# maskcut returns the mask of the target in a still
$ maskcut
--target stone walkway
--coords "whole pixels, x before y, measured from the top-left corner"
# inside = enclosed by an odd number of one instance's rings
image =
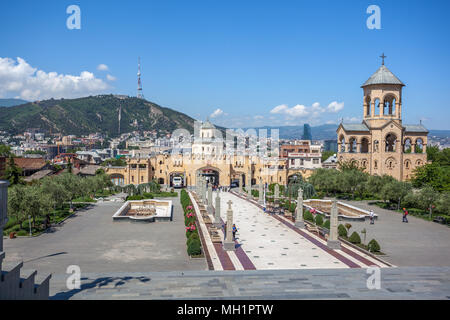
[[[55,275],[51,278],[54,285],[51,291],[52,299],[210,299],[348,299],[403,299],[407,300],[422,299],[450,299],[450,268],[412,268],[387,268],[381,269],[381,289],[367,289],[367,280],[369,276],[364,269],[319,269],[285,270],[221,271],[152,272],[142,273],[101,273],[85,274],[82,282],[81,289],[69,290],[65,288],[66,275]]]
[[[236,244],[237,251],[223,251],[221,243],[212,245],[207,228],[200,215],[200,228],[203,233],[208,249],[208,258],[213,262],[214,270],[244,270],[255,269],[259,270],[288,269],[345,268],[362,268],[374,265],[387,268],[387,265],[349,246],[343,245],[341,250],[330,250],[326,245],[326,240],[305,230],[300,230],[293,226],[292,222],[282,217],[265,213],[257,203],[250,202],[245,198],[233,193],[221,192],[221,211],[222,223],[226,216],[227,201],[231,200],[234,213],[234,222],[238,229]],[[223,232],[219,231],[221,237],[223,240]],[[216,193],[212,196],[215,200]],[[197,210],[197,204],[193,203]]]

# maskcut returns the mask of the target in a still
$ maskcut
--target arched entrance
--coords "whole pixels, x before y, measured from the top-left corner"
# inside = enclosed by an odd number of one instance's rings
[[[186,185],[186,180],[185,173],[181,172],[171,172],[169,176],[169,181],[170,187],[185,187]]]
[[[213,167],[204,167],[197,170],[197,173],[206,178],[206,180],[214,186],[220,185],[219,184],[220,182],[219,177],[220,179],[220,174],[218,169]]]
[[[111,174],[110,177],[112,183],[117,186],[124,186],[124,176],[121,174]]]

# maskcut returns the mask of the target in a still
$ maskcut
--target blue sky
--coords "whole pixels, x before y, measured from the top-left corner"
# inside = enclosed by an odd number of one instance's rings
[[[202,120],[216,112],[211,121],[228,126],[287,125],[318,124],[336,122],[343,118],[347,121],[362,121],[362,91],[360,87],[380,65],[383,51],[387,56],[385,65],[406,84],[403,95],[403,123],[418,123],[421,119],[429,129],[450,129],[448,122],[450,115],[447,95],[450,87],[449,1],[246,1],[223,0],[209,1],[26,1],[2,1],[0,9],[0,82],[0,97],[19,97],[33,99],[64,96],[68,97],[102,93],[136,95],[137,56],[141,56],[145,99],[178,110]],[[73,3],[81,8],[81,30],[68,30],[66,8]],[[377,4],[381,10],[381,30],[369,30],[366,25],[368,5]],[[106,65],[108,70],[97,70],[100,64]],[[285,105],[277,110],[291,111],[274,113],[274,108]]]

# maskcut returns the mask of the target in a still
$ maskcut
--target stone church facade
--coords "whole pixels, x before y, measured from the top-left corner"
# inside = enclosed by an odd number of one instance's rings
[[[405,85],[384,65],[384,54],[383,62],[380,68],[362,85],[363,93],[363,120],[361,124],[351,124],[341,123],[337,129],[338,147],[338,161],[353,162],[371,175],[389,175],[401,181],[409,180],[415,168],[424,165],[427,161],[426,151],[428,130],[422,124],[410,125],[402,123],[402,90]]]

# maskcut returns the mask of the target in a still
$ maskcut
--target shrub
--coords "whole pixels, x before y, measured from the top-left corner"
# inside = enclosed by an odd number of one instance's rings
[[[29,232],[25,230],[21,230],[17,232],[17,236],[28,236],[29,234]]]
[[[324,227],[322,228],[325,228],[329,230],[330,228],[330,220],[326,220],[322,226]]]
[[[341,237],[347,237],[347,230],[343,224],[339,224],[338,229],[338,235]]]
[[[185,226],[188,226],[192,224],[195,224],[195,217],[193,216],[191,217],[186,217],[185,220]]]
[[[319,214],[317,214],[315,218],[315,222],[317,226],[322,226],[323,224],[323,217]]]
[[[306,220],[312,222],[314,222],[314,218],[312,214],[312,213],[307,210],[305,210],[303,216],[305,221]]]
[[[353,232],[350,237],[349,240],[351,243],[355,244],[359,244],[361,243],[361,239],[357,232]]]
[[[380,246],[376,240],[374,239],[372,239],[368,244],[368,248],[370,252],[379,252],[381,248],[380,247]]]
[[[189,244],[187,248],[187,253],[191,256],[196,255],[200,255],[201,253],[201,244],[199,239],[193,239]]]
[[[129,196],[125,199],[128,201],[129,200],[143,200],[144,198],[144,196],[138,195],[134,195],[133,196]]]
[[[186,243],[187,245],[188,247],[190,243],[194,240],[200,240],[200,238],[198,232],[192,232],[188,239]]]
[[[153,199],[153,194],[151,193],[144,193],[143,195],[144,199]]]

